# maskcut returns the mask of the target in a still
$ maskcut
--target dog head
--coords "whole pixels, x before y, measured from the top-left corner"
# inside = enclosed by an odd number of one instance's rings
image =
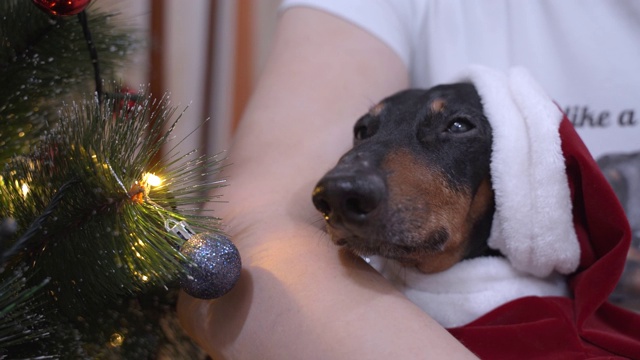
[[[317,184],[313,192],[313,203],[325,218],[330,236],[336,244],[345,246],[359,255],[380,255],[428,273],[445,270],[462,259],[484,255],[490,251],[486,245],[494,209],[494,202],[490,176],[490,162],[492,138],[490,124],[484,115],[480,98],[472,84],[463,83],[437,86],[428,90],[406,90],[385,99],[358,120],[354,127],[354,145]]]

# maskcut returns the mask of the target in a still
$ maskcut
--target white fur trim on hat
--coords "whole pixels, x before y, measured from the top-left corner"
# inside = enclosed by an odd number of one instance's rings
[[[473,66],[460,79],[474,84],[481,98],[485,114],[491,124],[493,133],[493,148],[491,162],[491,172],[496,204],[496,208],[489,242],[489,246],[502,252],[516,269],[544,278],[555,271],[565,274],[575,271],[580,261],[580,248],[572,221],[572,208],[559,132],[559,125],[563,116],[556,104],[549,98],[526,70],[522,68],[514,68],[507,75],[485,67]]]

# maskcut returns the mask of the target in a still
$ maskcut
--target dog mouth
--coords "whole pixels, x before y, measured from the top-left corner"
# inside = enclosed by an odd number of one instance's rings
[[[440,228],[425,237],[419,237],[414,234],[405,234],[401,237],[388,238],[375,236],[366,238],[351,234],[336,234],[341,231],[330,231],[331,238],[336,245],[344,247],[353,253],[359,256],[364,257],[375,255],[396,261],[405,266],[415,266],[423,262],[425,257],[444,251],[445,244],[448,238],[448,233],[445,228]]]

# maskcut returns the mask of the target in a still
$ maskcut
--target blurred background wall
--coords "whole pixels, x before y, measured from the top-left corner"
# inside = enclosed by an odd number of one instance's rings
[[[185,154],[195,148],[213,154],[229,149],[229,140],[264,63],[275,27],[279,0],[94,0],[91,6],[105,7],[119,13],[118,20],[134,28],[142,41],[142,46],[123,72],[123,83],[134,89],[148,84],[152,93],[158,96],[168,91],[172,102],[180,111],[189,106],[175,132],[176,142],[189,134],[189,139],[179,146],[180,153]]]

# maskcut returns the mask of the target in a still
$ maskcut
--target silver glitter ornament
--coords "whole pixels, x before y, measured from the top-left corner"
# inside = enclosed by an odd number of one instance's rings
[[[187,294],[200,299],[210,299],[217,298],[225,294],[233,288],[239,278],[241,270],[241,262],[240,255],[236,247],[226,236],[216,233],[200,233],[192,236],[182,245],[180,252],[189,259],[186,272],[181,281],[182,287]]]

